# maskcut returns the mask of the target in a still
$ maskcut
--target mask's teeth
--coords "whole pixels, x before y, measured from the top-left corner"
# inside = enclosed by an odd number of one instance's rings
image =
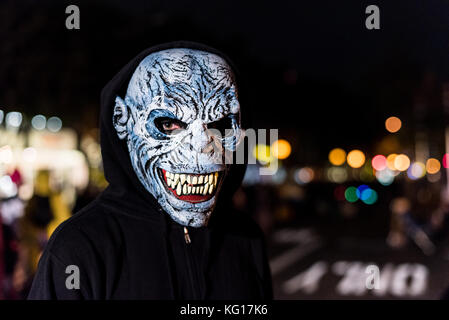
[[[212,184],[210,185],[209,186],[209,192],[208,190],[209,194],[213,194],[212,193],[214,189],[214,185]]]
[[[208,182],[209,184],[213,184],[213,174],[211,174],[213,173],[209,174],[208,178]]]
[[[218,172],[215,172],[214,177],[214,184],[213,182],[214,186],[215,187],[216,187],[218,179]]]
[[[167,186],[175,191],[178,196],[191,194],[198,195],[203,195],[212,194],[217,187],[219,174],[218,172],[202,175],[194,175],[174,173],[169,172],[165,171]]]
[[[172,181],[168,176],[167,179],[167,183],[168,187],[171,187],[172,183]]]

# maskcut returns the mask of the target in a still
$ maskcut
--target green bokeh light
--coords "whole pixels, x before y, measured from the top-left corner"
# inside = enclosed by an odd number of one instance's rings
[[[358,199],[357,193],[357,189],[354,187],[348,187],[345,191],[345,197],[347,201],[352,203],[357,201]]]

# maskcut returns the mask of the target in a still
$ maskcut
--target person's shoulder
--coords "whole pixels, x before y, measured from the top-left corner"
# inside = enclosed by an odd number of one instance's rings
[[[111,220],[111,215],[107,213],[98,201],[95,200],[58,226],[51,236],[47,245],[47,249],[53,254],[59,256],[64,255],[68,252],[73,251],[78,251],[101,244],[101,242],[107,240],[107,237],[110,232],[106,229],[112,224],[107,222]]]

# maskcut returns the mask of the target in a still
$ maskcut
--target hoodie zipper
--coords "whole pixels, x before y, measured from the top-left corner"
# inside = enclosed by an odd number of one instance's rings
[[[200,293],[198,287],[198,281],[195,270],[194,265],[193,256],[192,258],[193,252],[192,254],[191,239],[187,227],[183,227],[185,244],[186,255],[187,269],[193,295],[193,299],[200,299]]]
[[[184,237],[186,244],[190,244],[191,242],[191,241],[188,231],[187,227],[184,227]]]

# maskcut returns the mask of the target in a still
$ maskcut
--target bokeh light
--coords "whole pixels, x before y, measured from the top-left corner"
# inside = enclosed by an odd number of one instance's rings
[[[48,130],[55,133],[59,131],[62,127],[62,120],[58,117],[50,117],[47,122],[47,126]]]
[[[369,186],[365,185],[359,185],[361,186],[357,187],[356,193],[358,198],[362,200],[363,200],[362,193],[367,189],[369,189]]]
[[[350,187],[348,187],[345,191],[345,197],[347,201],[352,203],[357,201],[358,199],[357,192],[357,188],[356,188],[352,186]]]
[[[301,185],[304,184],[306,184],[312,181],[314,177],[314,173],[313,169],[308,167],[298,169],[295,173],[295,177],[294,177],[296,182]]]
[[[374,172],[371,161],[368,161],[368,159],[360,172],[359,177],[361,181],[366,182],[371,182],[375,180],[374,173]]]
[[[424,176],[426,172],[426,167],[423,163],[419,162],[414,162],[409,168],[407,171],[407,174],[410,179],[415,180],[420,178]]]
[[[17,128],[20,127],[20,126],[22,122],[22,114],[19,112],[10,112],[6,114],[6,123],[8,126]]]
[[[376,191],[370,188],[368,188],[363,191],[360,198],[364,203],[369,205],[373,204],[378,201],[378,196]]]
[[[346,159],[346,153],[343,149],[339,148],[334,148],[336,149],[331,150],[328,157],[331,164],[337,166],[339,166],[345,163]]]
[[[291,147],[290,143],[286,140],[282,139],[279,139],[272,143],[271,148],[271,152],[273,156],[277,158],[282,160],[288,158],[291,153]]]
[[[391,116],[393,117],[389,117],[385,122],[385,124],[386,130],[390,132],[390,133],[394,133],[400,130],[402,126],[402,124],[401,120],[397,117]]]
[[[46,125],[46,117],[42,115],[37,115],[33,117],[31,121],[32,127],[37,130],[41,130],[45,129]]]
[[[427,173],[431,174],[435,174],[439,172],[441,168],[441,164],[440,163],[437,159],[433,158],[429,158],[426,163],[426,169]]]
[[[447,153],[445,154],[444,155],[442,161],[443,167],[445,168],[449,168],[449,154]]]
[[[372,166],[375,170],[379,171],[384,170],[387,166],[387,160],[385,156],[381,155],[376,155],[372,160]]]
[[[272,158],[270,147],[264,144],[258,144],[254,146],[253,150],[253,154],[254,158],[255,158],[261,162],[261,163],[266,164],[272,161],[273,160],[273,156]]]
[[[384,170],[376,172],[376,178],[379,182],[381,184],[384,186],[387,186],[392,184],[394,180],[395,177],[394,172],[389,169],[384,169]]]
[[[378,199],[378,197],[377,192],[368,186],[363,184],[356,188],[354,187],[348,187],[345,192],[344,195],[347,201],[350,202],[355,202],[359,199],[365,203],[370,205],[375,203]],[[340,190],[335,189],[334,191],[334,195],[338,200],[338,194],[336,193]]]
[[[397,156],[398,155],[394,153],[389,155],[388,155],[386,159],[387,160],[386,164],[388,169],[392,170],[396,170],[395,165],[394,166],[395,159]]]
[[[334,190],[334,196],[337,201],[344,201],[345,199],[345,187],[341,185],[338,185]]]
[[[352,150],[347,156],[347,161],[350,167],[351,166],[353,168],[360,168],[365,162],[365,156],[363,152],[359,150]]]
[[[348,174],[346,169],[343,167],[332,167],[327,170],[327,176],[330,181],[336,183],[341,183],[345,182],[348,178]]]
[[[409,168],[410,164],[410,160],[408,156],[404,154],[400,154],[395,157],[394,164],[395,169],[399,171],[405,171]]]

